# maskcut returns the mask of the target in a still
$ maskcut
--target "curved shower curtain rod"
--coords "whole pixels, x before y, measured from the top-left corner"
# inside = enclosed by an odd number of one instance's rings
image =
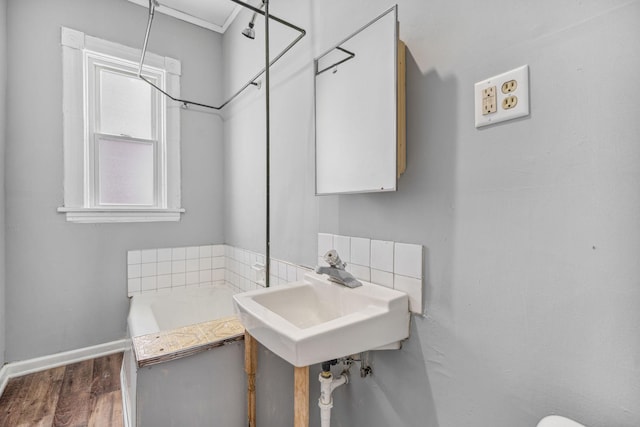
[[[146,78],[142,74],[142,70],[151,28],[155,12],[155,8],[161,4],[156,0],[149,0],[149,17],[143,45],[141,57],[138,68],[137,76],[172,100],[184,105],[185,106],[192,105],[216,110],[220,110],[232,101],[250,86],[257,86],[256,79],[266,71],[266,67],[261,70],[255,75],[225,102],[218,106],[209,105],[203,103],[186,100],[174,97]],[[273,20],[301,33],[272,60],[269,63],[269,68],[276,62],[306,35],[306,31],[299,27],[269,13],[268,18]],[[240,0],[229,0],[254,12],[265,16],[265,12],[260,9]]]

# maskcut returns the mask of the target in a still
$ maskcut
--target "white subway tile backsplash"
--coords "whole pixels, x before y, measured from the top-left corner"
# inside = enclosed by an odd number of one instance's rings
[[[127,287],[129,296],[142,292],[167,292],[171,287],[200,286],[227,283],[237,291],[253,290],[265,285],[257,283],[263,280],[264,275],[252,268],[255,264],[264,264],[264,255],[247,250],[226,245],[204,245],[187,247],[135,250],[127,252]],[[383,241],[321,233],[318,236],[318,265],[326,265],[322,257],[329,249],[336,249],[352,274],[358,279],[398,289],[408,293],[410,297],[412,311],[422,312],[422,246],[396,243]],[[303,279],[304,275],[314,270],[281,260],[271,259],[270,285],[275,286]]]
[[[350,240],[351,245],[350,254],[351,263],[360,265],[361,266],[370,267],[370,239],[364,238],[360,238],[352,237]]]
[[[393,288],[394,283],[394,277],[393,273],[388,272],[374,269],[371,269],[371,278],[370,282],[376,284],[384,286],[389,288]]]
[[[395,274],[394,279],[394,289],[407,293],[409,297],[410,312],[411,311],[417,314],[422,314],[423,310],[422,303],[422,280]]]
[[[394,273],[418,279],[422,279],[423,275],[422,268],[422,257],[423,253],[421,245],[399,243],[395,243],[394,256]]]
[[[334,249],[337,251],[340,258],[343,262],[347,263],[351,263],[351,246],[350,237],[337,235],[334,235],[333,239],[334,245]]]
[[[394,247],[394,243],[389,241],[371,240],[371,268],[389,272],[393,272],[394,258],[393,253]]]

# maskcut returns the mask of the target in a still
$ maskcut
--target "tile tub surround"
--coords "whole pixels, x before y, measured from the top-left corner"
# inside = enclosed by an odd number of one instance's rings
[[[217,285],[226,283],[239,292],[257,288],[259,281],[258,272],[250,267],[259,263],[264,264],[264,256],[253,252],[242,250],[225,245],[206,245],[185,247],[133,250],[127,252],[127,271],[128,297],[139,293],[169,290],[176,287],[205,286]]]
[[[409,295],[410,309],[413,313],[423,314],[423,281],[424,277],[423,262],[423,249],[422,245],[402,243],[365,238],[336,235],[325,233],[318,233],[318,265],[327,265],[322,256],[329,250],[336,249],[341,258],[347,265],[346,269],[357,278],[366,281],[402,291]]]
[[[128,296],[140,293],[187,286],[204,286],[224,283],[225,277],[225,258],[224,245],[207,245],[172,248],[133,250],[127,252],[127,270]]]

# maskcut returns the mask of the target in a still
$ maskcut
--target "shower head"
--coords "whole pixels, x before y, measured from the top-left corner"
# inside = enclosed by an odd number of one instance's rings
[[[255,39],[255,31],[254,29],[257,12],[254,12],[252,16],[251,20],[248,25],[242,32],[242,34],[246,37],[250,39]],[[259,8],[261,9],[263,8],[265,4],[265,0],[262,0],[260,5]]]
[[[255,33],[253,19],[252,22],[249,23],[248,27],[243,30],[242,33],[244,36],[250,39],[255,39]],[[255,18],[255,13],[254,16]]]

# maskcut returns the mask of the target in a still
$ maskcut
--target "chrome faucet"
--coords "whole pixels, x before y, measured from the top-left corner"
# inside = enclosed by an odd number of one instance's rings
[[[355,278],[355,277],[345,270],[346,264],[340,258],[336,250],[332,249],[327,252],[323,257],[325,261],[329,264],[329,267],[323,266],[317,266],[315,270],[316,274],[327,274],[330,281],[352,288],[362,286],[362,283]]]

